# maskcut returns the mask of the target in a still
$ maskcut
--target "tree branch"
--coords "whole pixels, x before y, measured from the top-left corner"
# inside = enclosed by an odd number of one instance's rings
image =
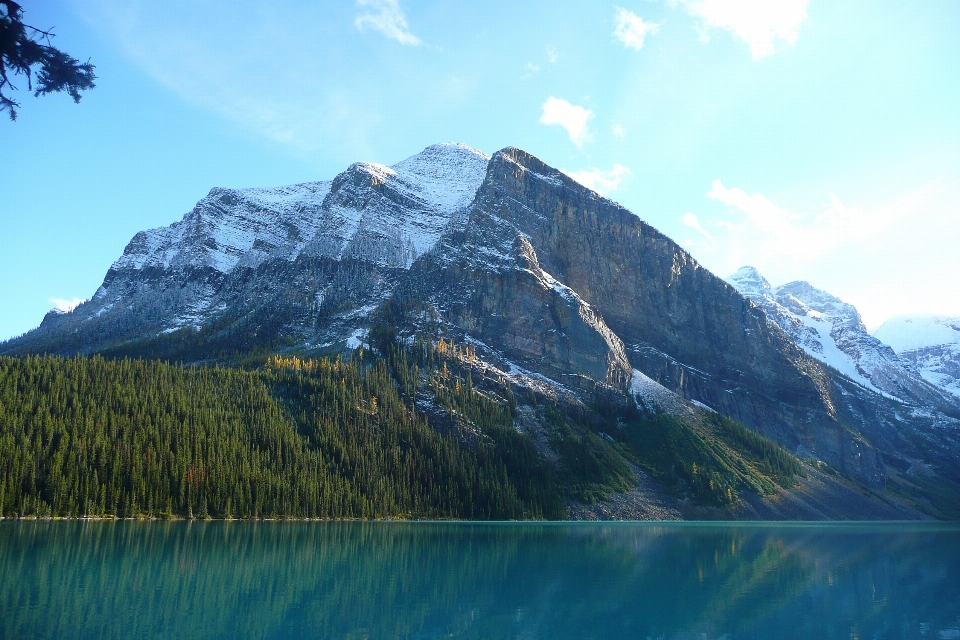
[[[5,86],[16,92],[17,87],[13,85],[7,71],[12,70],[12,75],[25,75],[28,81],[28,89],[34,92],[35,97],[61,91],[67,92],[76,103],[80,101],[80,92],[95,87],[95,67],[89,61],[82,63],[52,45],[53,29],[43,30],[24,23],[22,7],[12,0],[0,0],[0,111],[8,110],[11,120],[16,120],[19,103],[2,93]],[[38,82],[35,92],[32,84],[35,67]]]

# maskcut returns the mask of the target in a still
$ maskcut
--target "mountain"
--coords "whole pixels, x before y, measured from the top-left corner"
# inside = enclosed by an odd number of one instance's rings
[[[753,267],[745,266],[727,279],[742,294],[760,307],[769,318],[810,355],[872,391],[910,404],[938,406],[952,401],[938,388],[922,377],[911,361],[902,358],[885,342],[868,333],[856,308],[802,280],[774,287]]]
[[[52,314],[22,342],[37,350],[86,353],[176,332],[207,329],[204,340],[210,353],[221,347],[243,349],[279,338],[312,348],[347,342],[366,323],[366,316],[389,294],[395,277],[435,243],[455,213],[468,205],[483,178],[488,156],[459,145],[438,145],[392,167],[366,163],[355,163],[331,182],[310,183],[275,189],[213,189],[177,224],[137,233],[111,268],[92,299],[69,314]]]
[[[960,318],[939,316],[898,316],[887,321],[875,331],[874,337],[890,345],[902,360],[911,364],[925,380],[956,396],[960,396]]]
[[[135,355],[191,362],[237,362],[250,354],[289,353],[309,356],[342,353],[365,343],[382,349],[390,343],[411,345],[424,336],[470,347],[470,362],[478,376],[537,395],[611,407],[636,391],[638,379],[648,379],[676,396],[677,412],[692,412],[705,425],[713,414],[731,417],[801,456],[827,464],[865,486],[880,491],[892,481],[905,495],[919,488],[917,474],[951,483],[957,472],[959,409],[924,380],[882,373],[897,360],[888,349],[872,374],[855,377],[811,354],[759,306],[703,267],[678,245],[635,215],[519,149],[508,148],[489,156],[462,145],[436,145],[392,167],[365,163],[352,165],[333,180],[276,189],[212,190],[180,223],[135,235],[92,299],[69,313],[50,313],[35,331],[0,345],[0,355],[25,353]],[[859,334],[830,343],[871,346]],[[519,420],[518,427],[537,437],[541,426]]]

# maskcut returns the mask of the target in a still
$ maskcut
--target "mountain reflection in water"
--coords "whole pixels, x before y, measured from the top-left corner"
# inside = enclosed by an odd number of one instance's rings
[[[960,526],[940,524],[790,525],[712,524],[547,524],[227,522],[0,522],[0,638],[287,638],[775,638],[960,638]]]

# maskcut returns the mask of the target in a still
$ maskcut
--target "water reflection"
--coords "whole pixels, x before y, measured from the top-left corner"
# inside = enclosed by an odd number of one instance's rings
[[[374,523],[147,523],[5,522],[0,527],[0,635],[5,638],[126,638],[130,637],[255,638],[502,638],[960,638],[960,527],[952,525],[593,525]]]

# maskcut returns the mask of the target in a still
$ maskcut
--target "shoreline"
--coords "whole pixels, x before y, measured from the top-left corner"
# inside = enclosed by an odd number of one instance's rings
[[[463,524],[551,524],[578,525],[601,524],[609,526],[632,524],[671,526],[690,524],[744,526],[767,525],[792,526],[827,525],[899,525],[906,524],[929,525],[960,525],[960,520],[940,520],[892,519],[870,520],[776,520],[753,519],[745,520],[676,519],[672,520],[591,520],[580,519],[558,520],[470,520],[448,519],[382,518],[306,518],[302,517],[234,518],[140,517],[92,516],[74,517],[56,516],[0,516],[0,521],[33,522],[140,522],[158,523],[163,522],[209,523],[218,522],[310,522],[323,523],[346,522],[389,523],[440,523]]]

